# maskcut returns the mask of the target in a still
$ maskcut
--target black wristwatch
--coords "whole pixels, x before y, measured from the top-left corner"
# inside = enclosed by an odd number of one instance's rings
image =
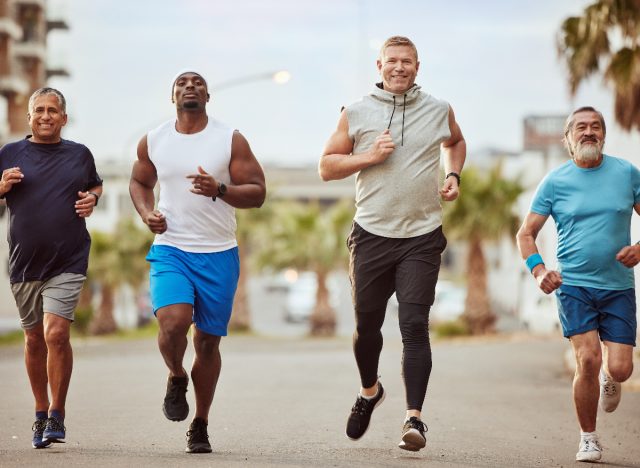
[[[224,183],[220,182],[219,181],[218,187],[218,191],[217,195],[213,196],[212,195],[212,200],[215,201],[216,201],[217,197],[223,198],[227,191],[227,187]]]
[[[461,178],[459,174],[455,172],[450,172],[445,176],[445,180],[451,176],[455,177],[459,186],[460,186],[461,180]]]

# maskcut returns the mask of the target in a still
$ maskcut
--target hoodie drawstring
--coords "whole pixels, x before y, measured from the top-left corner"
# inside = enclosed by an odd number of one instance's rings
[[[387,128],[387,130],[389,130],[391,125],[392,121],[395,111],[395,96],[393,96],[393,108],[392,112]]]
[[[401,139],[401,146],[403,146],[404,140],[404,127],[405,121],[406,99],[406,94],[404,94],[403,97],[403,113],[402,118]],[[388,124],[387,129],[390,129],[393,117],[395,113],[396,102],[396,98],[397,97],[393,96],[393,108],[391,116]]]
[[[401,146],[403,146],[404,136],[404,124],[405,120],[406,100],[406,94],[404,94],[403,97],[403,112],[402,121],[401,140]]]

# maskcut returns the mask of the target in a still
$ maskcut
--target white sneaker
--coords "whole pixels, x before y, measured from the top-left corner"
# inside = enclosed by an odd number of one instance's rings
[[[600,383],[600,392],[599,405],[604,412],[612,412],[617,408],[620,401],[622,388],[620,383],[616,382],[606,375],[601,367],[599,379]]]
[[[600,461],[602,454],[602,448],[599,443],[596,437],[591,436],[582,438],[579,445],[579,450],[576,455],[576,461],[587,461],[585,462]]]

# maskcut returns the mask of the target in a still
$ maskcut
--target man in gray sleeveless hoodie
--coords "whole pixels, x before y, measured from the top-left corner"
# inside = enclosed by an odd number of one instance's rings
[[[433,302],[442,253],[447,244],[441,228],[442,218],[440,200],[453,201],[459,194],[460,175],[466,156],[466,144],[451,107],[421,90],[414,82],[420,65],[415,45],[406,37],[395,36],[385,40],[376,64],[382,79],[367,96],[343,110],[336,130],[328,140],[319,164],[320,177],[325,181],[345,178],[356,173],[356,214],[348,242],[350,253],[350,276],[356,320],[353,345],[362,386],[347,422],[346,435],[353,440],[361,438],[367,430],[373,410],[384,401],[385,392],[378,378],[378,363],[383,341],[381,331],[388,299],[395,292],[399,302],[399,319],[403,345],[402,371],[406,392],[407,409],[399,448],[416,452],[426,445],[426,426],[420,417],[431,369],[431,353],[428,331],[429,310]],[[440,152],[444,153],[445,179],[440,189]]]

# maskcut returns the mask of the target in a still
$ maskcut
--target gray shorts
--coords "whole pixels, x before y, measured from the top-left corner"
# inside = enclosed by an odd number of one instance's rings
[[[70,321],[74,321],[74,312],[86,277],[80,274],[72,273],[64,273],[44,281],[35,281],[15,283],[10,286],[20,315],[22,329],[31,329],[43,320],[45,312],[57,315]]]

